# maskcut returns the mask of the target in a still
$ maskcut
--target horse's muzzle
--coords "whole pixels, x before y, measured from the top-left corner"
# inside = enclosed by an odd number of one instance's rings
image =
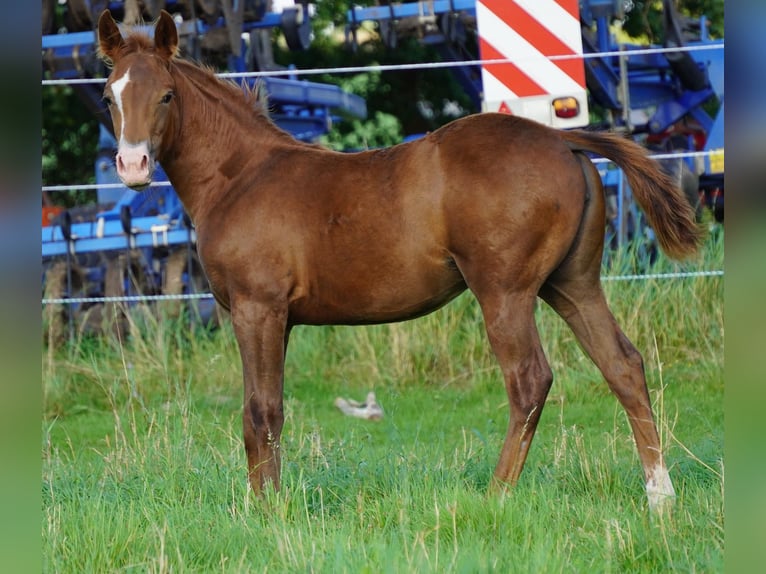
[[[149,152],[148,147],[145,142],[137,144],[131,144],[121,143],[118,149],[115,162],[118,175],[125,185],[133,189],[138,190],[144,189],[151,183],[155,165],[154,159]]]

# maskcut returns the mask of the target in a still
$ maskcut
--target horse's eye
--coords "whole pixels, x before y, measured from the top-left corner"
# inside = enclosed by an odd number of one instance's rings
[[[172,91],[171,91],[167,93],[166,93],[161,100],[161,104],[168,104],[172,99],[174,95]]]
[[[107,106],[111,106],[113,104],[113,100],[109,96],[105,95],[102,98],[102,99]]]

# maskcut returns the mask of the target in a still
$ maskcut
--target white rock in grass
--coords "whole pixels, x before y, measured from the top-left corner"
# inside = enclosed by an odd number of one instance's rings
[[[358,418],[370,420],[378,420],[382,419],[384,413],[382,408],[376,401],[374,392],[369,392],[365,402],[358,402],[352,399],[347,399],[339,397],[335,399],[334,405],[342,411],[346,415]]]

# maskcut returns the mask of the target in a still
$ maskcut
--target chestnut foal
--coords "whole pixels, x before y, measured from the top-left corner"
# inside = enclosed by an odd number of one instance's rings
[[[289,334],[295,324],[371,324],[411,319],[437,310],[467,288],[479,301],[491,345],[502,369],[510,408],[510,423],[495,474],[495,485],[514,484],[520,475],[552,381],[532,312],[540,296],[566,321],[627,412],[643,467],[649,504],[654,509],[674,495],[655,425],[640,355],[620,329],[608,307],[599,282],[605,231],[605,200],[600,178],[585,150],[609,157],[621,166],[665,253],[678,259],[694,253],[702,240],[692,209],[677,186],[638,145],[616,135],[555,130],[518,117],[486,113],[459,119],[416,141],[384,149],[345,154],[298,142],[271,122],[252,94],[178,57],[178,33],[170,14],[163,12],[155,26],[153,39],[136,33],[124,39],[109,12],[103,12],[98,23],[99,50],[112,69],[104,91],[119,145],[116,157],[117,172],[126,185],[139,190],[151,183],[155,162],[161,163],[196,227],[198,252],[217,302],[229,310],[240,349],[244,378],[244,439],[252,488],[259,493],[268,483],[280,487],[280,436],[283,425],[283,369]]]

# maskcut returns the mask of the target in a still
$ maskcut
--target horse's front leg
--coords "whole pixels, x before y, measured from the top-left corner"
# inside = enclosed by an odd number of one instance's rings
[[[287,321],[287,309],[277,306],[246,301],[232,306],[232,321],[239,346],[243,367],[244,389],[243,428],[244,440],[248,461],[249,479],[254,492],[258,495],[269,482],[278,491],[280,482],[280,438],[284,420],[283,405],[283,383],[284,363],[288,332]]]

